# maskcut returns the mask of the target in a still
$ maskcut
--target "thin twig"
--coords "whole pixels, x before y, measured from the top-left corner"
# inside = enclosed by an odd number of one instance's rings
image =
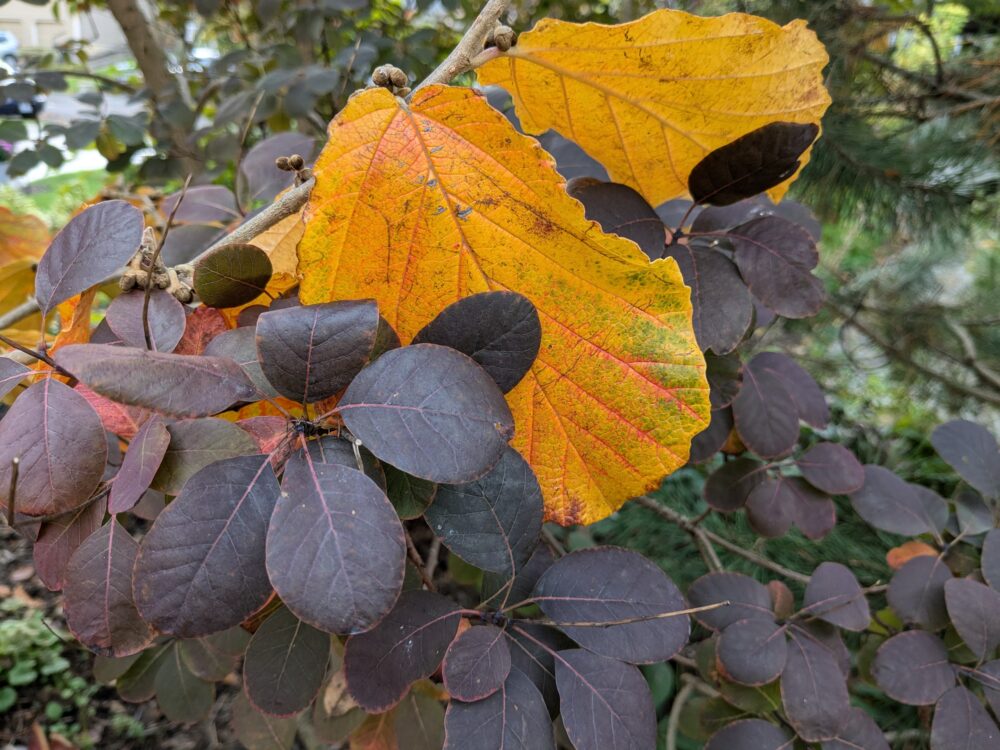
[[[11,475],[9,489],[7,519],[8,524],[13,528],[15,521],[15,501],[19,471],[20,457],[14,456],[11,461]]]
[[[441,540],[435,535],[430,544],[426,564],[424,567],[424,572],[426,577],[432,580],[437,568],[439,560],[441,545]]]
[[[487,39],[508,7],[510,0],[488,0],[478,15],[454,49],[442,63],[413,90],[416,91],[426,86],[436,84],[446,84],[459,75],[472,69],[474,60],[482,53]]]
[[[688,700],[695,689],[694,683],[690,682],[686,682],[678,692],[672,704],[668,720],[666,735],[666,750],[676,750],[677,746],[677,735],[679,727],[681,714]]]
[[[557,558],[565,555],[566,551],[564,547],[555,537],[551,531],[543,526],[541,532],[542,540],[550,549]]]
[[[667,612],[663,612],[650,615],[638,616],[616,620],[602,621],[567,622],[549,619],[527,620],[523,621],[535,624],[541,624],[559,627],[603,627],[624,625],[689,615],[721,608],[731,605],[729,599],[707,605]],[[543,600],[547,597],[540,597],[524,600],[519,606]]]
[[[416,567],[425,587],[430,591],[437,591],[433,582],[428,576],[425,571],[424,562],[419,553],[408,531],[404,532],[408,556],[410,560]]]
[[[63,368],[45,353],[34,350],[19,343],[1,334],[0,335],[0,341],[8,346],[21,352],[49,366],[57,373],[74,381],[77,379],[71,373]]]
[[[149,326],[148,314],[153,284],[152,280],[156,265],[177,212],[185,197],[193,175],[189,174],[186,178],[177,200],[173,206],[167,220],[162,234],[155,250],[149,261],[149,268],[144,293],[142,313],[142,323],[145,342],[147,350],[153,350],[152,338]]]

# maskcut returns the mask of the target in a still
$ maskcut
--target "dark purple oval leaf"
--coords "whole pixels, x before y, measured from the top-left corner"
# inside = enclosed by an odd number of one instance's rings
[[[732,407],[736,429],[743,443],[761,458],[780,458],[791,452],[799,437],[799,418],[794,401],[786,388],[784,381],[773,372],[760,366],[759,355],[744,366],[743,379],[740,391],[732,403]]]
[[[508,638],[512,662],[512,670],[519,670],[527,676],[541,693],[550,714],[553,718],[559,714],[559,696],[555,678],[555,660],[553,655],[557,651],[574,647],[573,643],[564,635],[556,629],[542,625],[521,622],[514,628],[508,628],[505,632]]]
[[[800,157],[818,136],[819,127],[811,123],[772,122],[748,133],[709,153],[693,168],[688,178],[688,189],[695,203],[725,206],[757,195],[779,184],[794,174],[800,163]]]
[[[470,564],[483,570],[513,575],[526,563],[537,545],[542,525],[543,507],[541,490],[530,465],[512,448],[507,446],[499,462],[482,478],[462,485],[441,485],[432,503],[425,513],[428,524],[448,549]]]
[[[848,494],[859,490],[864,484],[865,476],[863,467],[851,451],[838,444],[823,442],[815,445],[803,454],[796,462],[805,479],[818,489],[831,494]]]
[[[752,491],[768,477],[764,465],[750,457],[741,457],[726,462],[708,477],[703,488],[703,494],[707,502],[712,508],[721,512],[732,512],[743,507]]]
[[[369,714],[387,710],[400,701],[412,683],[429,676],[436,671],[457,631],[461,614],[457,605],[440,595],[428,591],[416,590],[403,593],[390,613],[370,631],[347,639],[344,656],[344,668],[350,694]]]
[[[802,612],[844,629],[859,632],[864,631],[870,623],[871,617],[869,606],[863,591],[854,574],[844,565],[834,562],[823,562],[813,572],[805,591]]]
[[[138,548],[137,543],[113,517],[111,522],[89,536],[72,555],[66,568],[64,583],[64,606],[68,628],[83,645],[99,655],[120,657],[138,653],[152,643],[155,633],[140,617],[132,598],[132,572]]]
[[[749,619],[735,622],[722,631],[717,647],[717,659],[727,677],[743,685],[760,686],[776,680],[784,670],[788,653],[788,646],[784,627],[765,619]]]
[[[237,402],[257,400],[257,392],[237,362],[223,358],[155,352],[129,347],[110,345],[83,344],[64,347],[56,354],[57,362],[75,375],[82,382],[97,393],[119,403],[142,407],[167,415],[179,417],[195,417],[212,415],[227,409]]]
[[[573,552],[557,560],[540,578],[531,597],[558,628],[584,648],[607,657],[638,664],[647,664],[671,659],[686,643],[691,630],[687,614],[672,614],[686,609],[684,598],[677,587],[658,566],[635,552],[615,547],[597,547]],[[633,619],[637,621],[625,623],[619,621]]]
[[[936,492],[926,487],[913,483],[907,483],[916,492],[918,499],[931,526],[939,532],[944,531],[951,516],[948,502]],[[958,513],[960,521],[961,513],[961,506]],[[957,503],[960,498],[956,498]]]
[[[484,573],[481,590],[482,602],[496,608],[502,608],[509,603],[517,603],[529,598],[539,578],[555,561],[553,553],[547,545],[538,545],[525,565],[521,567],[513,578],[508,575],[488,572]]]
[[[255,328],[247,326],[224,331],[213,338],[205,348],[203,354],[210,357],[219,357],[231,359],[241,366],[247,376],[260,393],[267,396],[276,397],[280,395],[265,377],[258,359]]]
[[[953,578],[944,583],[944,592],[947,609],[953,625],[964,642],[977,657],[984,659],[1000,645],[1000,592],[984,584],[968,578]]]
[[[922,555],[907,561],[894,575],[889,585],[887,596],[888,603],[904,623],[919,625],[929,630],[939,630],[945,627],[949,621],[946,606],[944,589],[945,583],[952,579],[952,573],[940,556],[932,556]]]
[[[663,252],[663,257],[671,257],[677,262],[685,283],[691,288],[692,322],[697,342],[703,351],[711,350],[717,354],[728,354],[741,342],[752,321],[753,308],[749,291],[732,261],[720,252],[702,242],[689,239],[682,243],[671,243]]]
[[[504,393],[508,392],[524,377],[534,361],[540,347],[541,331],[539,317],[534,305],[522,295],[511,292],[484,292],[464,298],[448,306],[413,338],[413,344],[427,343],[443,345],[464,353],[484,368]]]
[[[166,266],[171,267],[181,264],[189,263],[197,257],[204,251],[225,237],[227,233],[226,229],[218,224],[193,223],[189,224],[173,225],[164,242],[160,256]]]
[[[359,471],[335,464],[317,464],[308,453],[299,452],[286,465],[281,490],[267,533],[266,567],[272,584],[285,605],[302,620],[326,632],[345,634],[359,633],[370,629],[392,609],[402,588],[406,557],[403,528],[386,496],[371,479]]]
[[[169,353],[176,347],[184,333],[186,325],[186,315],[184,307],[173,295],[163,290],[156,289],[150,295],[148,317],[150,340],[153,350]],[[139,290],[121,294],[113,300],[108,307],[105,318],[111,330],[125,346],[146,349],[145,332],[143,326],[144,291]]]
[[[831,497],[819,491],[800,477],[792,477],[785,480],[796,497],[794,516],[795,524],[806,537],[813,540],[820,540],[834,528],[837,519],[836,506]]]
[[[656,745],[656,718],[651,694],[647,682],[636,667],[580,649],[559,651],[555,656],[556,680],[561,701],[561,714],[569,738],[576,750],[648,750]]]
[[[965,420],[954,420],[937,427],[931,435],[931,442],[938,454],[970,485],[987,497],[1000,498],[1000,449],[994,436],[984,426]]]
[[[960,484],[958,490],[954,497],[955,513],[957,524],[961,534],[967,536],[974,536],[985,533],[994,527],[994,519],[993,510],[981,494],[970,487]]]
[[[235,197],[229,188],[219,185],[201,185],[189,188],[186,192],[179,191],[164,198],[160,205],[160,211],[166,217],[173,213],[174,221],[182,223],[206,223],[219,222],[228,223],[241,217],[236,205]]]
[[[236,739],[248,750],[292,750],[297,732],[297,722],[295,718],[282,718],[271,716],[257,710],[243,693],[238,693],[232,702],[232,728]]]
[[[161,417],[153,414],[140,428],[130,443],[121,467],[115,477],[110,493],[108,507],[110,513],[115,514],[131,510],[149,488],[159,468],[170,443],[170,434]]]
[[[706,365],[706,375],[710,388],[710,401],[713,411],[729,406],[738,394],[742,384],[742,374],[743,364],[739,354],[734,352],[726,355],[716,355],[709,352],[705,355]]]
[[[60,303],[103,281],[123,268],[138,250],[144,226],[143,214],[136,208],[123,200],[111,200],[92,205],[77,215],[57,234],[39,262],[35,279],[35,295],[44,316]]]
[[[706,429],[694,437],[691,445],[690,462],[694,464],[705,463],[721,449],[729,437],[734,425],[731,408],[720,409],[711,411],[711,421]]]
[[[250,633],[238,626],[206,637],[184,640],[179,642],[183,659],[187,667],[198,677],[207,681],[221,681],[234,671],[250,640]]]
[[[72,389],[50,376],[30,386],[19,395],[0,422],[0,506],[6,511],[9,506],[12,468],[15,459],[19,461],[15,497],[15,511],[30,516],[54,515],[72,510],[82,504],[98,486],[103,474],[108,453],[105,432],[98,415],[86,400]]]
[[[894,473],[882,467],[874,465],[866,465],[864,469],[865,475],[864,485],[850,496],[852,505],[857,513],[871,526],[887,532],[911,536],[929,532],[934,527],[915,491]]]
[[[963,686],[955,686],[942,695],[936,706],[931,731],[931,746],[933,750],[993,750],[1000,745],[1000,728],[983,706],[978,697]]]
[[[451,644],[444,657],[442,673],[445,687],[453,699],[469,702],[482,700],[500,689],[511,670],[511,656],[506,637],[501,629],[489,624],[468,629]]]
[[[908,705],[931,705],[955,684],[955,673],[948,659],[948,652],[942,640],[933,634],[918,629],[901,633],[892,637],[879,647],[872,668],[872,673],[879,687],[892,699]]]
[[[467,356],[453,349],[432,344],[419,344],[386,352],[356,377],[340,401],[338,409],[348,429],[380,459],[406,472],[430,481],[453,484],[472,481],[484,475],[499,461],[514,430],[511,412],[498,387],[482,368]]]
[[[988,532],[984,539],[981,552],[981,570],[984,580],[996,590],[1000,590],[1000,529],[995,529]]]
[[[182,659],[179,643],[175,642],[166,652],[157,670],[154,681],[155,691],[159,708],[168,719],[175,722],[191,723],[204,719],[210,711],[215,700],[215,689],[212,683],[200,679],[189,670]]]
[[[26,366],[7,357],[2,357],[0,360],[0,398],[5,396],[16,387],[24,378],[36,372]]]
[[[266,603],[272,592],[265,565],[265,540],[269,523],[280,489],[267,455],[249,455],[214,462],[194,475],[181,494],[162,511],[142,541],[135,567],[133,587],[136,604],[144,619],[162,633],[185,637],[203,636],[238,625]]]
[[[707,574],[694,581],[688,589],[688,598],[692,607],[699,607],[726,601],[731,603],[727,606],[694,614],[695,619],[704,626],[712,630],[721,630],[740,620],[749,619],[774,620],[770,593],[764,585],[746,575],[735,573],[720,572]]]
[[[263,294],[273,274],[272,262],[266,252],[251,244],[232,243],[219,246],[206,255],[200,256],[194,265],[193,288],[203,304],[210,307],[221,308],[236,307],[250,302]]]
[[[727,231],[725,237],[733,246],[735,263],[754,296],[779,315],[789,318],[803,318],[816,314],[822,306],[826,296],[822,281],[811,273],[819,261],[815,243],[809,233],[799,225],[776,216],[765,216],[750,221]]]
[[[33,548],[34,567],[39,578],[51,591],[61,590],[68,562],[78,547],[101,526],[106,510],[106,500],[102,498],[85,505],[72,512],[42,523]]]
[[[294,716],[309,706],[318,693],[326,674],[331,645],[330,636],[299,620],[284,606],[266,619],[251,639],[246,651],[243,670],[245,691],[252,704],[265,714],[284,717]]]
[[[782,701],[788,721],[802,739],[812,743],[835,738],[847,721],[850,706],[846,679],[833,653],[817,639],[804,630],[792,627],[788,630],[789,639],[787,660],[781,679],[781,689]]]
[[[829,418],[829,409],[822,390],[810,374],[789,356],[776,352],[763,352],[753,357],[752,366],[758,371],[768,371],[779,378],[795,405],[795,409],[799,419],[818,429],[826,428]]]
[[[890,750],[890,746],[881,730],[869,714],[861,708],[852,707],[849,711],[847,722],[835,739],[825,741],[821,743],[821,750]]]
[[[731,723],[713,735],[705,745],[704,750],[787,750],[792,747],[794,739],[786,730],[771,723],[760,719],[745,719]]]
[[[313,462],[320,464],[335,464],[354,469],[359,469],[353,445],[349,440],[333,435],[326,435],[314,440],[310,440],[306,445]],[[360,447],[361,465],[365,474],[378,485],[382,491],[386,493],[387,485],[386,476],[381,463],[364,447]]]
[[[567,186],[567,192],[584,205],[586,218],[599,223],[604,232],[616,234],[631,240],[637,244],[652,261],[662,257],[665,239],[665,227],[658,214],[639,193],[626,185],[593,180],[572,181]]]
[[[782,536],[788,531],[794,521],[798,498],[788,479],[780,475],[774,476],[763,474],[763,481],[755,486],[746,499],[747,517],[752,528],[763,537],[773,538]]]
[[[984,694],[989,704],[992,708],[995,714],[1000,713],[1000,660],[995,660],[986,663],[975,669],[968,671],[967,674],[982,685]]]
[[[378,308],[372,300],[335,302],[284,308],[263,313],[257,320],[256,329],[257,350],[263,373],[278,392],[290,399],[306,403],[322,400],[337,394],[351,382],[370,358],[379,323]]]
[[[301,133],[288,131],[276,134],[261,141],[248,151],[240,164],[240,170],[237,178],[239,194],[249,201],[261,200],[270,201],[282,190],[292,184],[293,173],[279,169],[274,162],[280,156],[288,156],[295,154],[302,156],[306,163],[310,162],[315,146],[314,139]]]
[[[259,451],[248,433],[232,422],[217,418],[203,418],[175,422],[167,425],[167,429],[170,434],[170,443],[152,483],[153,489],[169,495],[179,495],[189,478],[202,469],[215,462],[239,456],[253,455]]]
[[[467,750],[480,747],[501,750],[555,750],[552,723],[541,695],[530,679],[518,670],[513,669],[499,690],[483,700],[468,704],[455,700],[449,703],[445,718],[445,750]]]

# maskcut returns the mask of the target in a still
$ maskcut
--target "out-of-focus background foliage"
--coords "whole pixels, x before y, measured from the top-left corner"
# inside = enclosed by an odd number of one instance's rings
[[[545,16],[618,23],[663,6],[709,15],[741,10],[782,22],[804,17],[826,45],[832,59],[825,75],[834,101],[809,167],[793,188],[793,197],[809,205],[822,223],[821,268],[830,302],[820,316],[802,321],[779,320],[758,330],[753,347],[791,351],[825,387],[834,413],[830,433],[868,462],[877,462],[949,496],[954,478],[928,444],[932,427],[957,415],[1000,429],[1000,4],[995,0],[780,0],[651,2],[647,0],[526,0],[515,3],[508,22],[521,32]],[[81,203],[102,193],[147,198],[176,189],[184,176],[230,185],[246,150],[267,136],[291,130],[322,142],[326,124],[378,64],[392,62],[419,81],[447,54],[482,3],[475,0],[63,0],[0,1],[0,159],[0,228],[10,214],[33,214],[55,231]],[[155,716],[94,701],[100,690],[82,678],[89,661],[41,621],[59,616],[32,586],[11,536],[0,554],[3,625],[0,629],[0,728],[28,714],[83,747],[197,747],[201,734],[167,732]],[[846,562],[867,585],[888,579],[885,552],[899,540],[871,530],[843,506],[836,531],[819,544],[793,533],[779,540],[759,541],[741,519],[712,518],[708,527],[795,569],[810,570],[824,558]],[[605,542],[629,545],[659,561],[682,587],[704,571],[687,535],[631,504],[611,519],[569,535],[570,547]],[[660,490],[677,510],[696,516],[702,509],[702,471],[683,469]],[[912,725],[905,709],[887,706],[878,723],[887,729]],[[16,626],[30,650],[4,649]],[[757,574],[736,557],[726,567]],[[673,687],[663,682],[656,695],[665,702]],[[18,116],[40,109],[37,119]]]

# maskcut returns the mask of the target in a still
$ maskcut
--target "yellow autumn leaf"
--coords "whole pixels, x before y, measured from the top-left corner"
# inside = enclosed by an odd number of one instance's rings
[[[31,299],[34,294],[35,269],[36,260],[25,258],[0,266],[0,315],[6,314]],[[34,347],[38,345],[42,328],[41,313],[35,313],[0,332],[9,338],[27,346]]]
[[[703,358],[693,336],[689,293],[672,258],[651,263],[634,242],[604,232],[566,192],[550,156],[470,89],[434,86],[417,91],[410,106],[380,88],[357,93],[331,124],[329,140],[315,167],[317,182],[306,210],[306,232],[299,246],[300,298],[306,304],[342,299],[375,298],[382,313],[406,342],[450,302],[486,290],[513,290],[526,296],[538,307],[543,333],[540,354],[525,379],[508,396],[517,427],[513,444],[534,468],[544,492],[547,518],[566,524],[593,522],[610,514],[627,499],[656,487],[662,478],[686,462],[691,438],[706,426],[710,410]]]
[[[512,94],[523,129],[537,135],[551,128],[570,139],[604,165],[613,180],[633,187],[653,205],[687,194],[687,179],[693,167],[709,152],[771,122],[818,123],[831,101],[823,85],[821,70],[829,60],[823,46],[801,20],[782,27],[760,17],[734,13],[708,19],[664,8],[630,23],[611,26],[546,19],[519,37],[516,46],[477,70],[480,84],[502,86]],[[794,177],[768,192],[775,201],[783,196]]]
[[[25,259],[36,260],[41,257],[49,243],[50,235],[46,226],[39,218],[28,214],[18,214],[0,205],[0,267],[13,261]]]

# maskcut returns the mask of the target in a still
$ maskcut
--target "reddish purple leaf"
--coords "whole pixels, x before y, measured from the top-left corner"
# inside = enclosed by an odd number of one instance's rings
[[[484,700],[469,703],[453,700],[449,703],[445,717],[445,739],[444,750],[467,750],[480,747],[501,750],[554,750],[555,746],[551,721],[541,694],[528,677],[514,668],[500,688]]]
[[[35,296],[44,315],[69,298],[101,282],[121,270],[139,249],[144,223],[142,213],[136,208],[123,200],[111,200],[92,205],[78,214],[57,234],[39,262],[35,279]]]
[[[511,670],[511,656],[506,637],[501,629],[489,624],[468,629],[452,642],[444,657],[442,673],[445,687],[453,699],[470,702],[481,700],[491,695],[501,688]]]
[[[347,639],[344,656],[344,668],[350,694],[369,714],[387,710],[399,702],[412,683],[429,676],[437,669],[457,630],[461,614],[458,606],[444,597],[427,591],[417,590],[404,592],[390,613],[370,631]]]
[[[30,386],[21,394],[0,421],[0,505],[6,513],[9,502],[13,461],[18,458],[18,476],[15,492],[16,511],[31,516],[54,515],[72,510],[85,502],[101,481],[108,453],[105,431],[97,414],[87,401],[72,389],[50,376]]]
[[[887,596],[888,603],[904,623],[919,625],[929,630],[939,630],[945,627],[949,621],[946,606],[944,585],[953,578],[951,571],[940,556],[930,556],[922,555],[909,560],[895,573],[889,585]]]
[[[286,607],[281,607],[264,622],[252,637],[246,651],[243,672],[245,692],[250,701],[257,709],[272,716],[289,717],[294,716],[309,706],[319,691],[327,672],[331,643],[328,635],[300,621]]]
[[[769,722],[759,719],[744,719],[730,724],[714,734],[704,746],[704,750],[791,750],[795,738],[786,730]]]
[[[79,546],[102,525],[106,509],[106,500],[102,498],[85,505],[72,512],[42,523],[33,548],[33,554],[36,573],[43,583],[52,591],[61,591],[68,561]]]
[[[848,494],[856,491],[863,486],[865,477],[863,467],[851,451],[835,443],[822,442],[813,446],[800,457],[796,463],[805,478],[815,487],[830,494]]]
[[[911,536],[928,532],[934,527],[914,489],[888,469],[874,465],[866,465],[864,469],[865,475],[864,485],[850,496],[852,505],[857,513],[867,522],[874,527],[887,532]]]
[[[256,400],[257,392],[237,362],[222,358],[154,352],[128,347],[109,345],[84,344],[64,347],[56,354],[57,361],[94,391],[116,402],[151,409],[163,414],[180,417],[206,416],[226,410],[237,402]]]
[[[797,171],[800,157],[818,136],[819,128],[814,124],[801,124],[786,122],[773,122],[754,130],[707,154],[692,170],[688,178],[689,191],[695,203],[707,203],[717,206],[725,206],[759,194],[779,184]]]
[[[167,426],[171,440],[152,485],[154,489],[169,495],[179,495],[189,478],[202,469],[215,462],[239,456],[251,455],[258,452],[253,439],[237,425],[220,418],[203,418],[173,422]]]
[[[1000,592],[984,584],[968,578],[953,578],[944,583],[944,591],[947,610],[952,623],[962,640],[977,657],[984,659],[1000,645]]]
[[[753,366],[759,370],[770,372],[780,379],[795,405],[795,409],[799,419],[818,429],[826,428],[829,418],[829,409],[822,391],[812,376],[789,356],[775,352],[764,352],[755,356],[752,361]]]
[[[587,219],[597,222],[605,232],[619,235],[635,242],[652,261],[662,257],[665,240],[665,227],[658,214],[637,191],[623,184],[593,180],[575,180],[567,185],[568,193],[583,204]]]
[[[871,620],[869,605],[855,575],[844,565],[834,562],[824,562],[814,570],[806,587],[802,611],[838,627],[857,632],[865,631]]]
[[[931,442],[937,452],[966,482],[987,497],[1000,498],[1000,448],[995,437],[983,426],[967,420],[954,420],[937,427],[931,435]]]
[[[1000,659],[984,663],[976,669],[968,670],[966,673],[982,685],[984,694],[995,714],[1000,713]]]
[[[796,497],[796,502],[794,510],[794,518],[795,524],[806,537],[813,540],[821,539],[833,529],[836,523],[836,507],[831,497],[819,491],[800,477],[793,477],[785,480]]]
[[[801,628],[790,628],[789,633],[788,656],[781,680],[782,701],[788,721],[802,739],[812,743],[835,738],[847,721],[850,707],[846,679],[833,653],[817,639]]]
[[[332,464],[344,466],[353,469],[358,468],[353,444],[347,439],[333,435],[328,435],[309,441],[306,445],[313,462],[317,464]],[[387,489],[387,480],[383,465],[365,448],[361,447],[359,451],[364,469],[364,473],[385,493]]]
[[[556,680],[561,701],[561,714],[568,737],[576,750],[648,750],[656,745],[656,718],[651,693],[645,679],[636,667],[580,649],[559,651],[555,656]]]
[[[142,425],[130,443],[121,467],[115,477],[110,494],[108,506],[111,513],[115,514],[131,510],[149,488],[160,466],[170,442],[170,434],[162,419],[158,416],[154,415]]]
[[[865,710],[853,706],[849,711],[847,722],[835,739],[825,741],[821,743],[821,750],[891,750],[882,731]]]
[[[944,531],[951,515],[948,502],[936,492],[924,486],[912,483],[907,483],[916,494],[926,517],[933,528],[940,532]],[[961,508],[959,508],[959,517],[961,514]]]
[[[661,616],[686,609],[684,598],[676,586],[659,567],[637,553],[614,547],[598,547],[573,552],[557,560],[541,577],[535,587],[532,598],[557,627],[584,648],[607,657],[638,664],[654,663],[670,659],[686,644],[690,631],[688,615]],[[616,622],[630,619],[639,620],[622,625]]]
[[[981,563],[982,575],[988,584],[996,590],[1000,590],[1000,529],[995,529],[988,532],[984,539],[981,554]]]
[[[742,376],[743,364],[739,354],[734,352],[726,355],[717,355],[707,352],[705,356],[706,364],[706,375],[710,388],[710,402],[713,410],[729,406],[738,394],[742,384]]]
[[[787,660],[788,648],[785,627],[763,618],[736,621],[726,627],[719,637],[717,648],[717,659],[727,677],[742,685],[761,686],[774,681],[782,674]]]
[[[484,475],[499,461],[514,430],[511,412],[497,385],[482,368],[467,356],[455,350],[432,344],[419,344],[389,351],[381,356],[354,379],[339,403],[338,410],[351,433],[362,440],[376,457],[410,474],[435,482],[454,484],[472,481]]]
[[[550,548],[545,545],[538,545],[525,565],[521,567],[512,580],[509,575],[488,572],[484,573],[481,591],[482,601],[495,607],[522,601],[529,598],[539,578],[554,562],[555,558]]]
[[[742,386],[732,405],[736,428],[744,444],[761,458],[780,458],[791,452],[799,436],[799,418],[795,404],[782,379],[772,371],[761,366],[759,360],[762,355],[758,355],[744,366]]]
[[[34,373],[33,370],[7,357],[0,358],[0,398],[5,396],[16,387],[26,377]]]
[[[509,392],[524,377],[538,353],[541,340],[541,328],[537,309],[527,298],[512,292],[484,292],[464,298],[448,306],[415,335],[412,344],[427,343],[443,345],[464,353],[484,368],[504,393]]]
[[[261,394],[272,397],[276,397],[280,395],[264,376],[261,365],[258,359],[255,329],[251,327],[241,327],[224,331],[213,338],[204,349],[204,356],[227,358],[231,359],[241,366],[249,379]]]
[[[280,488],[266,455],[252,455],[214,462],[194,475],[181,494],[162,511],[142,541],[134,573],[135,602],[144,619],[162,633],[186,637],[203,636],[238,625],[266,603],[272,591],[265,566],[265,540],[269,522]]]
[[[725,237],[733,246],[735,263],[754,296],[779,315],[789,318],[803,318],[816,314],[821,308],[826,296],[821,280],[811,273],[819,260],[814,240],[806,230],[797,224],[776,216],[767,216],[755,219],[727,231]]]
[[[113,517],[110,522],[88,537],[73,554],[67,566],[64,582],[64,606],[68,628],[83,645],[99,655],[120,657],[137,653],[152,643],[155,633],[140,617],[132,597],[132,573],[138,548],[137,543]]]
[[[936,706],[931,731],[931,747],[935,750],[993,750],[1000,745],[1000,728],[983,706],[978,697],[964,686],[955,686],[942,695]]]
[[[763,464],[751,458],[741,457],[736,459],[727,461],[707,478],[703,490],[704,497],[712,508],[721,512],[732,512],[744,506],[750,494],[756,487],[767,479],[767,474]]]
[[[240,164],[240,168],[237,178],[237,190],[247,203],[258,200],[270,201],[284,188],[291,186],[294,177],[291,172],[281,170],[274,164],[277,157],[298,154],[309,164],[315,149],[315,140],[301,133],[286,131],[266,138],[255,145],[246,154]]]
[[[186,325],[186,315],[184,307],[173,295],[163,290],[156,289],[150,295],[148,317],[150,339],[153,350],[167,353],[173,351],[183,335]],[[112,301],[107,310],[105,319],[110,329],[125,346],[133,347],[146,349],[145,333],[142,321],[145,294],[143,290],[122,293]]]
[[[188,189],[186,193],[176,192],[164,198],[160,205],[160,211],[166,217],[174,213],[174,221],[182,223],[206,223],[219,222],[228,223],[241,217],[237,209],[235,197],[229,188],[219,185],[199,185]]]
[[[708,460],[720,450],[728,438],[733,428],[734,423],[731,409],[729,407],[711,411],[711,421],[706,429],[694,437],[691,445],[690,462],[696,464],[703,463]]]
[[[558,651],[575,646],[565,635],[553,628],[541,625],[522,622],[515,628],[508,628],[505,632],[509,641],[513,669],[523,672],[540,691],[551,716],[555,717],[559,712],[559,697],[555,677],[555,662],[553,654]]]
[[[695,614],[695,618],[704,626],[713,630],[721,630],[740,620],[749,619],[774,620],[769,590],[762,584],[744,574],[720,572],[704,575],[692,583],[688,590],[688,599],[693,608],[727,601],[731,603],[727,606]]]
[[[278,392],[290,399],[306,403],[322,400],[337,394],[354,379],[371,356],[379,323],[378,308],[372,300],[335,302],[305,306],[297,306],[265,312],[258,319],[256,325],[257,350],[263,373]]]
[[[933,634],[918,629],[897,634],[888,640],[878,649],[872,668],[872,673],[879,687],[892,699],[908,705],[931,705],[955,684],[955,672],[948,659],[948,652],[942,640]]]
[[[279,497],[267,531],[266,556],[268,574],[276,592],[289,609],[305,622],[329,633],[356,634],[372,628],[392,609],[402,588],[406,557],[403,528],[388,499],[379,487],[362,472],[336,464],[316,464],[307,452],[299,452],[286,465]]]
[[[780,475],[774,476],[764,475],[764,480],[751,491],[746,501],[747,517],[753,529],[762,536],[771,538],[783,536],[790,528],[795,518],[798,496],[794,491],[788,479]]]
[[[753,308],[749,291],[733,262],[720,252],[702,241],[687,239],[682,243],[671,243],[662,253],[664,257],[671,257],[677,262],[685,283],[691,288],[692,322],[697,342],[703,351],[711,350],[719,355],[729,353],[741,342],[752,321]]]

